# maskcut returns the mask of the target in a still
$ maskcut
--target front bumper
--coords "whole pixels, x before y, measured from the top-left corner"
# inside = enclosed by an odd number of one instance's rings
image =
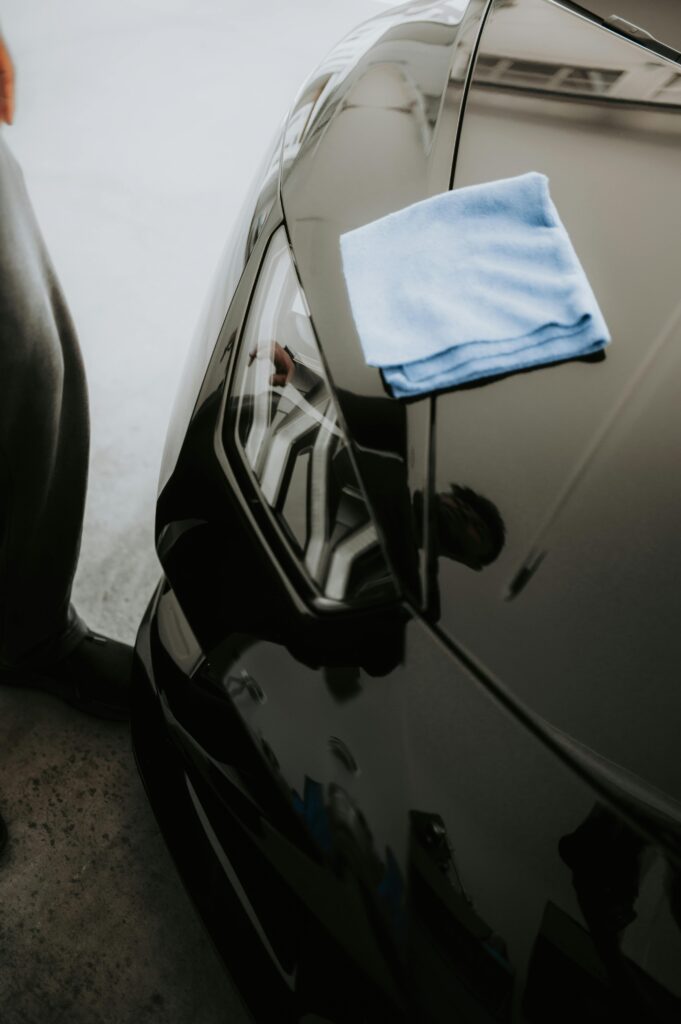
[[[256,762],[251,741],[228,700],[216,698],[208,664],[202,657],[191,674],[178,665],[178,655],[186,650],[185,638],[173,632],[173,658],[165,645],[159,614],[160,602],[169,595],[175,600],[167,581],[162,578],[150,602],[137,636],[133,678],[132,735],[134,754],[152,809],[182,880],[253,1020],[262,1024],[317,1021],[332,1024],[404,1024],[404,1019],[384,997],[299,899],[271,859],[263,855],[262,836],[279,836],[281,851],[300,824],[288,806],[278,805],[276,786]],[[252,770],[235,771],[229,762],[243,766],[251,759]]]
[[[189,684],[189,679],[170,658],[159,637],[156,615],[159,601],[168,585],[162,579],[153,596],[138,632],[133,675],[132,737],[134,754],[146,792],[165,841],[182,880],[199,913],[249,1012],[256,1021],[280,1020],[284,1022],[297,1020],[292,989],[285,985],[272,965],[243,906],[225,872],[225,862],[215,844],[215,833],[207,827],[207,816],[200,812],[207,794],[205,784],[183,749],[173,737],[175,723],[164,691],[170,679],[177,685]]]

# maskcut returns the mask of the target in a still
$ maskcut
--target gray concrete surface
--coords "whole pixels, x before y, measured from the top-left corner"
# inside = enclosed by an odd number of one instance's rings
[[[253,170],[307,70],[354,24],[381,9],[377,0],[278,3],[273,0],[37,0],[5,0],[0,10],[3,29],[17,64],[17,121],[6,137],[24,168],[32,198],[79,329],[90,384],[93,433],[90,488],[75,599],[80,612],[93,627],[130,642],[158,573],[152,539],[155,489],[166,421],[183,359],[212,272]],[[206,1024],[244,1019],[234,993],[175,874],[145,800],[131,756],[127,727],[92,721],[44,695],[0,690],[0,804],[11,828],[11,844],[0,865],[0,1021],[4,1024],[109,1024],[155,1021]]]
[[[0,794],[11,832],[11,844],[0,866],[0,1020],[5,1024],[142,1024],[153,1021],[210,1023],[217,1021],[241,1022],[246,1020],[226,973],[222,969],[177,878],[149,810],[130,755],[127,727],[90,721],[49,698],[36,694],[1,694],[3,752],[0,761]]]

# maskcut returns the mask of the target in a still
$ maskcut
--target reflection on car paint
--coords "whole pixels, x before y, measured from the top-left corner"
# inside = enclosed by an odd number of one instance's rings
[[[680,656],[677,630],[667,625],[678,618],[679,551],[675,536],[680,504],[677,432],[680,317],[677,274],[681,206],[671,200],[681,173],[681,108],[659,93],[676,77],[678,66],[560,6],[539,0],[521,0],[515,5],[494,4],[483,31],[461,134],[454,186],[464,186],[535,168],[547,174],[567,228],[583,260],[615,341],[606,361],[594,365],[568,364],[438,398],[436,405],[435,490],[459,480],[490,498],[502,512],[507,534],[503,553],[482,573],[474,575],[440,554],[437,566],[442,628],[453,640],[474,653],[489,674],[550,723],[677,798],[681,795],[676,726],[681,706],[674,667]],[[574,70],[617,70],[617,80],[576,91]]]
[[[565,451],[585,438],[628,376],[617,359],[590,369],[586,385],[579,365],[531,375],[448,396],[457,404],[438,407],[435,438],[430,399],[402,408],[385,396],[376,374],[361,363],[343,290],[336,245],[341,232],[448,186],[457,118],[483,4],[455,25],[426,5],[415,5],[404,26],[394,12],[351,72],[311,96],[295,162],[282,169],[282,210],[275,195],[231,304],[175,466],[158,500],[157,527],[165,580],[140,632],[139,665],[145,697],[134,731],[155,799],[171,798],[182,834],[198,846],[204,838],[219,855],[208,872],[182,870],[205,907],[235,879],[272,963],[277,1003],[261,1019],[448,1024],[453,1020],[532,1022],[676,1021],[679,1013],[679,809],[672,783],[677,758],[649,738],[677,726],[672,652],[638,663],[642,698],[629,704],[617,650],[593,679],[601,614],[626,615],[637,594],[610,588],[611,606],[584,602],[594,615],[581,629],[566,630],[547,661],[540,629],[525,635],[523,649],[502,649],[495,607],[480,602],[488,587],[519,635],[522,609],[549,576],[592,580],[601,563],[591,550],[556,570],[559,537],[549,536],[544,563],[524,562],[526,543],[571,459]],[[350,604],[336,617],[319,608],[292,545],[279,544],[258,495],[226,458],[222,432],[228,379],[266,250],[285,213],[297,272],[371,513],[402,599],[355,615]],[[584,161],[605,136],[629,147],[632,164],[614,168],[616,180],[641,171],[636,157],[654,145],[673,159],[676,113],[665,99],[653,111],[633,97],[634,77],[620,105],[613,98],[624,78],[578,74],[579,38],[592,40],[589,71],[641,64],[639,50],[550,3],[496,4],[481,49],[481,82],[472,87],[457,176],[499,175],[502,158],[511,174],[533,144],[562,160],[562,182],[584,233],[604,215],[609,196],[596,171],[576,188],[573,153],[560,155],[555,132],[568,132]],[[618,325],[634,350],[661,309],[622,292],[623,275],[639,257],[654,266],[647,239],[665,239],[664,257],[651,284],[660,307],[677,291],[673,210],[659,211],[642,186],[639,204],[614,203],[613,236],[639,226],[641,254],[620,243],[599,271],[625,310]],[[535,60],[517,49],[529,41],[545,50],[545,64],[565,70],[563,95],[552,90],[489,84],[502,59]],[[608,538],[646,496],[625,490],[627,472],[608,479],[605,464],[595,473],[592,496],[574,513],[588,518],[606,486],[620,504],[610,512]],[[674,482],[663,453],[622,435],[644,481],[647,470]],[[581,727],[559,732],[541,704],[571,701]],[[630,522],[627,554],[616,564],[637,574],[636,551],[652,549]],[[532,720],[506,685],[526,681],[536,672]],[[678,578],[671,544],[660,576],[668,598]],[[651,539],[676,535],[677,505],[673,502]],[[655,366],[655,387],[675,388],[672,361]],[[658,669],[670,682],[652,713],[647,706]],[[501,106],[498,132],[477,132],[492,104]],[[661,426],[675,408],[668,390],[656,406]],[[431,601],[432,563],[439,552],[439,602]],[[662,188],[648,162],[640,181],[652,192]],[[404,66],[392,75],[375,72],[404,53]],[[623,649],[644,639],[631,629],[618,635]],[[233,971],[253,972],[232,947]],[[224,937],[234,925],[228,917],[210,926]],[[565,667],[582,650],[585,673]],[[488,521],[471,494],[490,502]],[[633,395],[628,417],[644,416]],[[438,602],[445,633],[435,628]],[[194,816],[183,817],[188,792]],[[600,57],[617,49],[618,64]]]

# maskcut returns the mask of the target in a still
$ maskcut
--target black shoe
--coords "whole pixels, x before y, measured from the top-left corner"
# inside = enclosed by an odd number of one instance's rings
[[[8,833],[6,824],[4,820],[0,814],[0,854],[1,856],[7,844],[8,838]]]
[[[24,686],[49,692],[82,711],[102,718],[123,721],[129,719],[130,690],[133,650],[130,646],[89,631],[73,650],[60,661],[40,670],[19,669],[6,671],[4,680],[11,685]]]

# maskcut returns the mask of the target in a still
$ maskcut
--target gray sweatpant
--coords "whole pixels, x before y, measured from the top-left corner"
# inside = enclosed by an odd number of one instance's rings
[[[86,381],[76,334],[35,218],[20,169],[0,134],[0,666],[42,666],[64,656],[83,636],[85,628],[70,604],[71,587],[78,557],[87,479],[89,428]]]

